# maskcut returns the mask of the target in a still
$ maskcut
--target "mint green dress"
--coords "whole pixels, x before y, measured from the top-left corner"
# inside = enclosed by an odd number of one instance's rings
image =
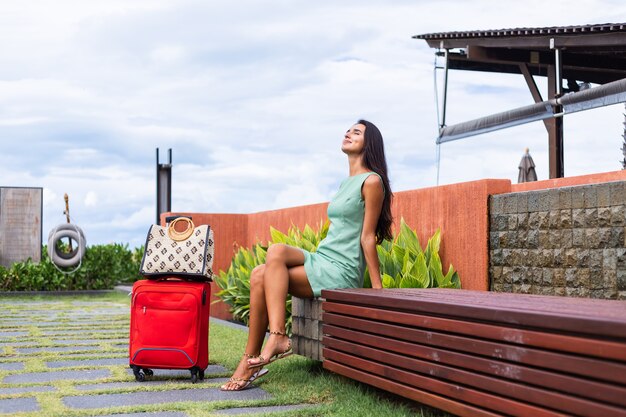
[[[315,297],[320,297],[322,289],[359,288],[363,286],[363,277],[366,265],[364,256],[360,241],[364,221],[365,203],[362,197],[362,186],[368,175],[379,175],[373,171],[349,177],[342,182],[337,193],[330,202],[327,211],[330,224],[327,236],[320,243],[316,252],[311,253],[303,249],[305,260],[304,266],[307,276]]]

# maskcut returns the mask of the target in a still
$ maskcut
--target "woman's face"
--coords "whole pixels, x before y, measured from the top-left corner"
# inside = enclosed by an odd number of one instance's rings
[[[364,143],[365,139],[364,135],[366,126],[362,124],[355,124],[345,133],[341,148],[344,153],[349,154],[360,154],[364,147]]]

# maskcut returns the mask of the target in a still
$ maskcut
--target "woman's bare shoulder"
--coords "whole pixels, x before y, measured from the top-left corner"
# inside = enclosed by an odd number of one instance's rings
[[[363,189],[364,193],[371,192],[376,193],[378,192],[383,193],[383,183],[381,178],[377,174],[373,174],[368,176],[365,180],[363,184]]]

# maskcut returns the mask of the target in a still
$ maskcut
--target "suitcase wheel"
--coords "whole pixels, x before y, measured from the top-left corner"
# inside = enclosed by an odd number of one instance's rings
[[[201,369],[197,367],[194,367],[190,369],[191,375],[191,379],[192,383],[196,383],[199,380],[203,380],[204,378],[204,370]]]
[[[151,376],[153,375],[153,371],[151,369],[147,368],[139,368],[141,367],[134,365],[129,366],[132,368],[136,381],[141,382],[145,381],[145,377],[147,376]]]

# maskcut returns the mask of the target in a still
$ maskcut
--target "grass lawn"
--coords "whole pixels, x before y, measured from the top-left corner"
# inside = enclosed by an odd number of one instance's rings
[[[268,374],[259,381],[258,386],[272,395],[272,399],[249,401],[185,402],[149,405],[138,405],[89,410],[69,409],[63,402],[63,397],[83,395],[129,393],[151,391],[156,395],[162,390],[216,389],[221,384],[211,381],[193,385],[180,380],[165,379],[164,384],[146,384],[134,383],[134,378],[125,365],[103,365],[96,368],[110,370],[110,376],[93,381],[77,380],[60,380],[43,384],[33,383],[11,384],[2,382],[5,376],[38,372],[65,370],[94,370],[93,366],[71,366],[60,368],[49,368],[45,363],[65,360],[79,352],[42,351],[37,353],[21,353],[10,343],[19,342],[20,348],[54,346],[51,340],[76,339],[75,331],[81,331],[80,337],[97,340],[98,350],[79,354],[81,359],[126,358],[127,354],[128,315],[129,297],[122,293],[64,296],[0,297],[0,306],[3,318],[29,317],[22,326],[6,321],[0,323],[0,332],[27,332],[27,335],[5,339],[8,345],[0,346],[0,363],[24,362],[24,369],[14,371],[0,370],[0,399],[36,397],[41,411],[12,414],[21,417],[59,417],[63,416],[80,417],[113,413],[126,413],[168,411],[181,411],[192,417],[212,416],[212,411],[230,407],[311,404],[307,409],[270,414],[274,416],[402,416],[438,417],[449,415],[420,405],[324,370],[320,363],[295,355],[270,365]],[[212,322],[210,330],[210,364],[225,366],[230,371],[210,378],[228,377],[237,364],[243,351],[247,333],[243,330]],[[109,316],[99,325],[78,325],[72,321],[75,315],[112,307],[117,309],[115,315]],[[51,385],[55,391],[20,394],[2,394],[3,388],[23,388],[40,385]],[[87,392],[77,389],[81,384],[127,382],[126,386]],[[105,334],[89,331],[94,328],[111,330]],[[53,325],[43,327],[36,325],[51,320]],[[55,337],[48,336],[51,331]]]

